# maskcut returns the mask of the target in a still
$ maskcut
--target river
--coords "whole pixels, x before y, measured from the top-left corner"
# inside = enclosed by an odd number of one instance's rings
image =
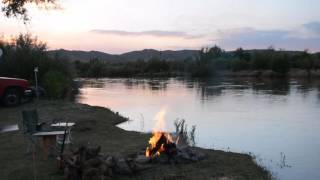
[[[320,80],[294,79],[280,79],[224,78],[202,79],[176,78],[158,78],[154,79],[136,78],[107,78],[103,79],[81,79],[82,86],[76,98],[77,102],[93,105],[107,107],[131,120],[118,126],[124,129],[150,133],[155,124],[154,115],[163,108],[167,109],[166,119],[167,131],[174,131],[173,123],[177,119],[185,119],[189,127],[196,125],[196,140],[197,146],[214,149],[251,154],[255,156],[257,162],[271,171],[276,178],[288,180],[295,179],[320,179],[320,91]]]

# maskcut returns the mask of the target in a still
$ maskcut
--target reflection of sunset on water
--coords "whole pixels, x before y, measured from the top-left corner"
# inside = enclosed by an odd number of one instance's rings
[[[170,91],[164,90],[156,86],[152,87],[146,87],[147,85],[132,85],[124,87],[121,85],[112,85],[114,84],[107,85],[107,84],[103,87],[107,90],[103,90],[95,88],[86,88],[81,91],[82,95],[79,96],[80,100],[82,103],[98,105],[99,106],[105,106],[109,107],[113,109],[120,108],[124,108],[130,106],[134,107],[135,106],[148,106],[150,102],[145,100],[149,99],[152,101],[162,102],[165,104],[167,98],[172,100],[177,101],[184,98],[187,94],[187,90],[185,88],[177,86],[173,87],[170,87]],[[119,99],[119,95],[126,97],[122,99]]]

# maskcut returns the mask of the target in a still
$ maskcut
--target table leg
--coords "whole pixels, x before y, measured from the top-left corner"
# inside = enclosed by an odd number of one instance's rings
[[[56,139],[56,135],[50,135],[48,136],[43,136],[43,151],[44,159],[47,160],[48,158],[49,152],[49,148],[55,143]]]

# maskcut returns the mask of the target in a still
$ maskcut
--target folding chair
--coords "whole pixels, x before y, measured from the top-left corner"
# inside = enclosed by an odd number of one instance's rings
[[[23,133],[28,140],[28,144],[27,151],[29,153],[31,149],[36,143],[36,138],[32,135],[35,133],[39,130],[41,126],[38,125],[38,114],[36,110],[31,110],[27,111],[22,111],[22,127]]]

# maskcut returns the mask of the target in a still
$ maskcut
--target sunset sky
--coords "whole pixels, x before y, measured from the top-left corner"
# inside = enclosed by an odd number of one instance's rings
[[[240,46],[246,48],[265,48],[271,45],[278,49],[299,50],[309,49],[313,51],[320,51],[320,0],[314,0],[195,0],[88,0],[84,1],[74,0],[60,0],[61,9],[49,11],[32,6],[28,7],[31,21],[25,26],[22,21],[13,18],[9,19],[0,14],[0,36],[9,37],[28,32],[38,36],[42,41],[46,41],[50,49],[95,50],[116,54],[136,50],[151,48],[161,50],[195,49],[216,44],[227,50],[232,50]]]

